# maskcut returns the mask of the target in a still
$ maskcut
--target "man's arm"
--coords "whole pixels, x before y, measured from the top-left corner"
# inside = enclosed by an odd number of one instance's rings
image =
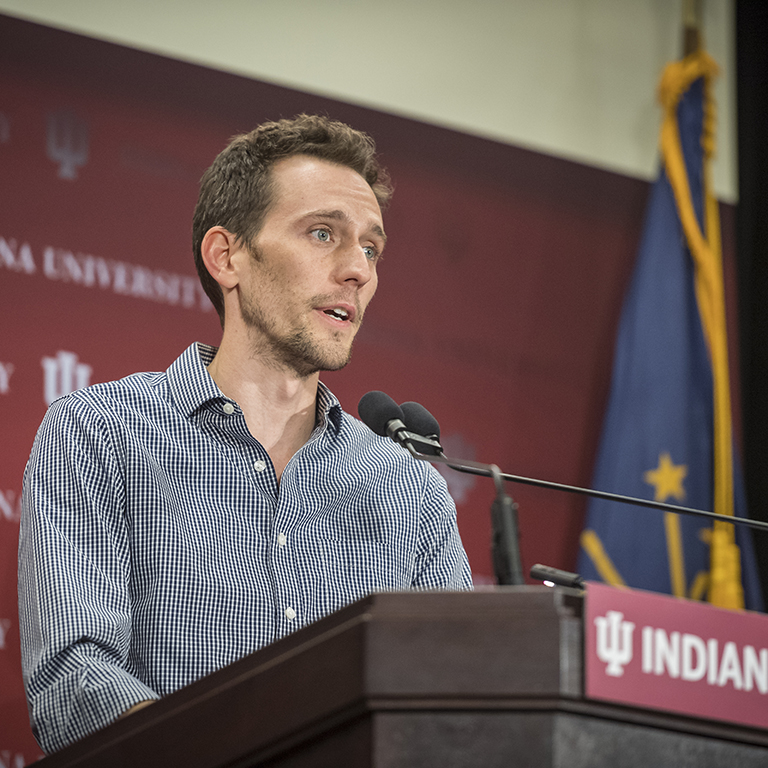
[[[413,583],[414,588],[429,589],[472,590],[472,578],[469,563],[458,531],[456,507],[443,478],[433,467],[429,466],[424,490],[420,521],[416,576]]]
[[[132,630],[130,592],[130,548],[125,513],[123,472],[119,452],[114,449],[114,430],[96,409],[83,398],[71,396],[53,403],[40,428],[25,472],[19,550],[19,604],[23,670],[33,731],[45,752],[52,752],[102,727],[139,702],[157,698],[157,694],[135,677],[130,658]]]

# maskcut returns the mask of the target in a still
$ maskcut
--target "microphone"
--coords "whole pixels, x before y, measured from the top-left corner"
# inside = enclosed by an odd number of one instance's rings
[[[435,456],[444,454],[440,442],[440,429],[439,424],[433,415],[423,406],[416,402],[408,401],[401,404],[403,419],[408,430],[418,436],[427,438],[431,442],[420,441],[423,454]]]
[[[408,401],[401,404],[400,407],[404,415],[404,420],[409,430],[421,435],[432,437],[439,442],[440,432],[439,424],[433,415],[423,406],[416,402]]]
[[[358,413],[363,422],[373,431],[380,436],[389,437],[396,442],[404,444],[403,433],[407,433],[403,411],[389,395],[380,391],[370,391],[361,398],[358,405]]]
[[[403,404],[415,419],[416,426],[419,427],[418,433],[410,431],[411,425],[406,426],[406,416],[402,408],[390,396],[380,391],[370,391],[362,397],[358,405],[358,413],[363,422],[375,433],[385,437],[389,437],[406,448],[414,457],[420,453],[427,455],[438,456],[442,454],[442,448],[438,442],[430,437],[420,433],[421,426],[434,430],[439,434],[439,425],[432,415],[424,408],[417,403]]]

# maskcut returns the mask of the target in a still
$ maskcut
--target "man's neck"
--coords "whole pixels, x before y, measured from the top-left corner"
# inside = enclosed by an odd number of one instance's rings
[[[279,480],[288,461],[308,440],[315,425],[318,373],[303,377],[253,353],[249,348],[231,341],[225,332],[220,349],[207,369],[217,385],[226,396],[237,402],[244,414],[249,431],[263,446],[271,458]]]

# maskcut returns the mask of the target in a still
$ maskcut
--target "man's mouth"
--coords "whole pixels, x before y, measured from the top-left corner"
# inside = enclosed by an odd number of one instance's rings
[[[356,310],[352,305],[344,303],[339,305],[333,305],[322,307],[318,307],[319,311],[340,322],[354,322],[356,315]]]
[[[329,309],[323,310],[325,314],[340,320],[345,321],[349,319],[349,314],[346,310],[339,308],[331,308]]]

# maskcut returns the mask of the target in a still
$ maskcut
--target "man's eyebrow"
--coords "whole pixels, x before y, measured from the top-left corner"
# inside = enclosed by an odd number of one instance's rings
[[[387,235],[379,225],[374,225],[371,230],[376,234],[382,239],[385,244],[387,240]]]
[[[309,218],[316,217],[346,222],[350,220],[348,214],[341,210],[335,209],[337,210],[319,210],[310,212],[305,218]],[[387,239],[387,236],[380,225],[374,223],[370,228],[372,232],[381,238],[385,243]]]

